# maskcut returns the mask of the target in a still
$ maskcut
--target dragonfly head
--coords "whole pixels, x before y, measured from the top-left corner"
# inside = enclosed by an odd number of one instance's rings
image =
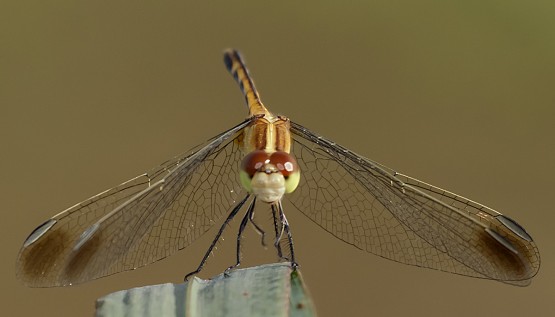
[[[285,193],[290,193],[294,191],[299,184],[300,176],[300,171],[297,163],[293,156],[288,153],[281,151],[270,153],[260,150],[255,150],[247,155],[243,160],[241,166],[240,177],[242,184],[247,191],[254,194],[258,198],[267,203],[273,203],[279,201]]]

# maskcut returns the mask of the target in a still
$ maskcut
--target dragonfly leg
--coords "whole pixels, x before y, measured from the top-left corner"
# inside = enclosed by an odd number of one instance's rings
[[[254,218],[254,207],[255,201],[253,201],[252,206],[252,208],[249,207],[249,220],[254,227],[255,231],[261,236],[261,243],[263,247],[266,247],[265,238],[266,233],[265,232],[260,226],[255,223]]]
[[[280,243],[283,232],[283,226],[280,220],[279,223],[281,226],[281,230],[278,226],[278,213],[275,205],[271,205],[273,219],[275,234],[275,238],[274,245],[277,251],[278,258],[284,260],[289,261],[289,259],[283,256],[283,254]]]
[[[273,216],[275,233],[276,233],[274,245],[277,251],[279,259],[287,261],[291,261],[291,259],[284,255],[281,246],[281,242],[283,235],[286,230],[285,225],[283,218],[284,217],[283,213],[280,209],[281,204],[279,205],[272,205],[272,214]],[[291,248],[292,244],[289,243]]]
[[[235,264],[229,267],[224,271],[224,276],[228,276],[230,271],[240,265],[241,257],[241,243],[242,235],[247,224],[253,212],[256,198],[254,199],[249,206],[247,211],[241,222],[238,233],[237,238],[236,260]]]
[[[295,261],[294,246],[292,235],[288,221],[283,211],[282,205],[280,200],[277,207],[279,211],[279,215],[281,223],[282,223],[283,229],[287,235],[289,245],[290,249],[290,258],[291,266],[294,270],[295,269],[299,266],[297,262]]]
[[[205,264],[208,258],[212,252],[216,244],[217,243],[226,227],[238,212],[250,196],[248,193],[246,197],[237,204],[228,216],[224,223],[223,223],[214,239],[206,253],[200,263],[196,270],[189,273],[184,277],[184,281],[188,280],[190,276],[194,275],[200,272]]]

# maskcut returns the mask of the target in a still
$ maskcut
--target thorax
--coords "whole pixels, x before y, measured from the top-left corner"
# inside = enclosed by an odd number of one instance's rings
[[[268,153],[279,151],[290,153],[291,142],[290,129],[290,123],[288,118],[282,116],[266,115],[255,118],[254,122],[244,129],[242,137],[240,140],[240,146],[244,153],[247,154],[255,150],[262,150]]]

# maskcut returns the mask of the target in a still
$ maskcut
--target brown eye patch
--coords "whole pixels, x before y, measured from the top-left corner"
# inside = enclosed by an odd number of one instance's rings
[[[270,159],[270,163],[274,165],[281,172],[284,177],[288,177],[292,173],[298,171],[298,166],[296,161],[294,157],[286,152],[279,151],[271,154]]]
[[[241,164],[241,169],[247,173],[251,177],[262,167],[269,162],[270,157],[269,154],[262,150],[253,151],[244,157]]]

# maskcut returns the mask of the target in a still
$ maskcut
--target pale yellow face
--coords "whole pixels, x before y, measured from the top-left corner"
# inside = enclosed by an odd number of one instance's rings
[[[296,161],[292,155],[281,151],[270,153],[261,150],[257,150],[250,153],[243,159],[241,167],[240,176],[242,184],[247,191],[253,194],[262,201],[269,203],[273,203],[279,201],[285,193],[290,193],[294,191],[298,185],[300,180],[300,171]]]

